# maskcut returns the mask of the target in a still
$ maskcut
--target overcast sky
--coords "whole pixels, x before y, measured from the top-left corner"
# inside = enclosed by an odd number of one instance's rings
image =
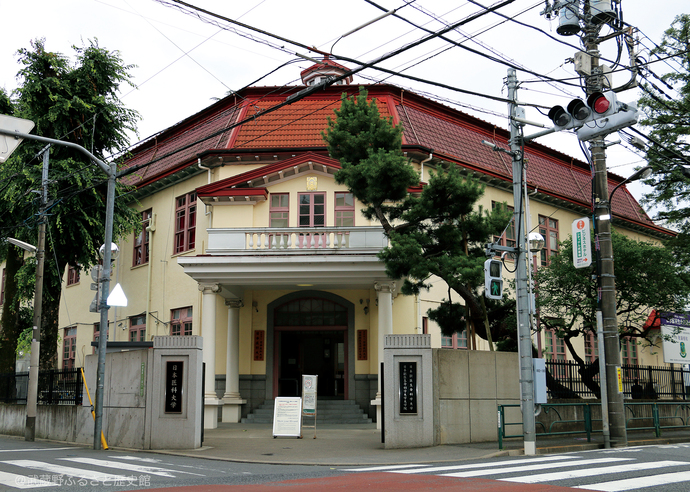
[[[202,16],[219,24],[215,25],[170,6],[173,0],[29,0],[22,2],[0,1],[0,15],[4,21],[0,34],[0,86],[11,92],[17,85],[17,49],[29,47],[31,39],[46,38],[46,49],[73,56],[72,44],[80,46],[97,37],[100,47],[119,51],[124,63],[135,65],[131,71],[136,89],[122,86],[122,103],[140,113],[139,136],[132,136],[132,143],[152,135],[197,112],[232,90],[237,90],[266,75],[257,85],[298,85],[300,71],[312,64],[294,53],[321,58],[290,41],[364,62],[372,61],[427,35],[422,30],[392,16],[339,40],[340,36],[383,13],[364,0],[262,0],[232,1],[188,0],[193,5],[287,39],[281,40],[239,28],[209,15]],[[579,38],[556,35],[557,22],[540,16],[545,1],[518,0],[498,11],[527,25],[519,25],[495,14],[487,14],[460,27],[461,32],[448,33],[448,37],[461,42],[463,35],[475,36],[463,44],[497,58],[506,59],[533,72],[561,80],[576,77],[572,63],[565,62],[578,50]],[[465,90],[505,98],[506,94],[503,82],[508,69],[505,65],[435,39],[381,62],[382,67]],[[443,103],[506,128],[506,104],[366,69],[355,77],[355,84],[383,81],[443,98]],[[434,32],[483,10],[473,2],[442,0],[377,0],[387,10],[397,8],[399,15]],[[679,12],[676,0],[622,0],[624,21],[640,29],[642,46],[648,48],[657,42]],[[557,83],[534,83],[536,76],[518,70],[518,79],[525,82],[517,95],[521,101],[549,106],[566,102],[583,94],[581,88]],[[619,145],[608,148],[609,170],[626,177],[643,164],[640,156]],[[572,133],[540,137],[539,142],[582,160],[582,154]],[[528,107],[526,118],[549,124],[547,117]],[[639,98],[636,89],[617,95],[625,103]],[[605,56],[614,57],[615,42],[601,44]],[[669,67],[658,63],[651,68],[661,75]],[[621,85],[627,76],[618,74],[613,85]],[[528,135],[540,129],[527,127]],[[640,188],[632,188],[639,200]]]

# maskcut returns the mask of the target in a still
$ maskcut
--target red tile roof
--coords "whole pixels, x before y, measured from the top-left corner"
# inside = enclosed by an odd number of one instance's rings
[[[125,163],[125,167],[151,165],[144,167],[136,174],[122,178],[125,183],[141,186],[196,163],[197,155],[206,152],[253,151],[326,150],[320,132],[327,127],[327,117],[334,117],[333,110],[340,107],[341,93],[356,94],[359,88],[354,86],[336,86],[325,89],[255,118],[253,116],[286,101],[287,95],[294,94],[304,87],[276,88],[249,88],[239,94],[229,96],[201,112],[161,133],[133,151],[134,157]],[[382,117],[391,117],[403,126],[403,145],[433,150],[434,155],[507,182],[512,181],[512,166],[508,156],[492,150],[481,142],[487,140],[507,149],[507,131],[448,107],[391,85],[369,85],[369,98],[376,98]],[[547,195],[584,207],[591,206],[591,174],[587,164],[536,143],[530,143],[526,149],[528,185]],[[649,219],[624,187],[616,193],[613,202],[614,213],[644,226],[665,232]],[[611,189],[623,179],[610,174],[609,185]],[[241,121],[247,121],[233,131],[230,126]]]

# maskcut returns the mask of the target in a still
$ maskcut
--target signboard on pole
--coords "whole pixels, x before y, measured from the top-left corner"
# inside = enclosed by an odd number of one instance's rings
[[[582,268],[590,266],[592,262],[590,224],[589,218],[585,217],[585,218],[576,219],[572,224],[573,261],[575,268]]]
[[[283,436],[296,437],[301,438],[301,407],[302,399],[299,397],[275,397],[273,428],[273,437]]]
[[[303,386],[302,391],[303,400],[302,413],[303,416],[316,416],[317,388],[318,375],[302,375],[302,382]]]
[[[28,134],[34,127],[34,123],[33,121],[0,114],[0,129],[13,132],[18,132]],[[10,135],[2,134],[0,137],[0,163],[4,163],[23,140]]]
[[[690,350],[690,315],[684,314],[665,313],[661,315],[660,324],[661,332],[663,336],[662,340],[662,344],[664,355],[664,362],[669,363],[688,364],[690,360],[688,353]]]

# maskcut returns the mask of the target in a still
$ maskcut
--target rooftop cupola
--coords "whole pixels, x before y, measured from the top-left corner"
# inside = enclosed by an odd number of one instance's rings
[[[319,63],[315,64],[304,70],[300,73],[302,81],[305,86],[311,86],[321,82],[330,76],[340,76],[346,74],[349,70],[348,68],[337,63],[329,58],[329,55],[325,55],[323,60]],[[345,78],[335,83],[335,85],[347,85],[351,84],[353,79],[352,75],[350,75]]]

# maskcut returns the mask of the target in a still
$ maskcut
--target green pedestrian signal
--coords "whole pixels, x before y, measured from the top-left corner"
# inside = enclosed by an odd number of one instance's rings
[[[499,300],[503,298],[503,294],[502,261],[490,259],[484,263],[485,277],[485,296],[490,299],[495,299]]]

